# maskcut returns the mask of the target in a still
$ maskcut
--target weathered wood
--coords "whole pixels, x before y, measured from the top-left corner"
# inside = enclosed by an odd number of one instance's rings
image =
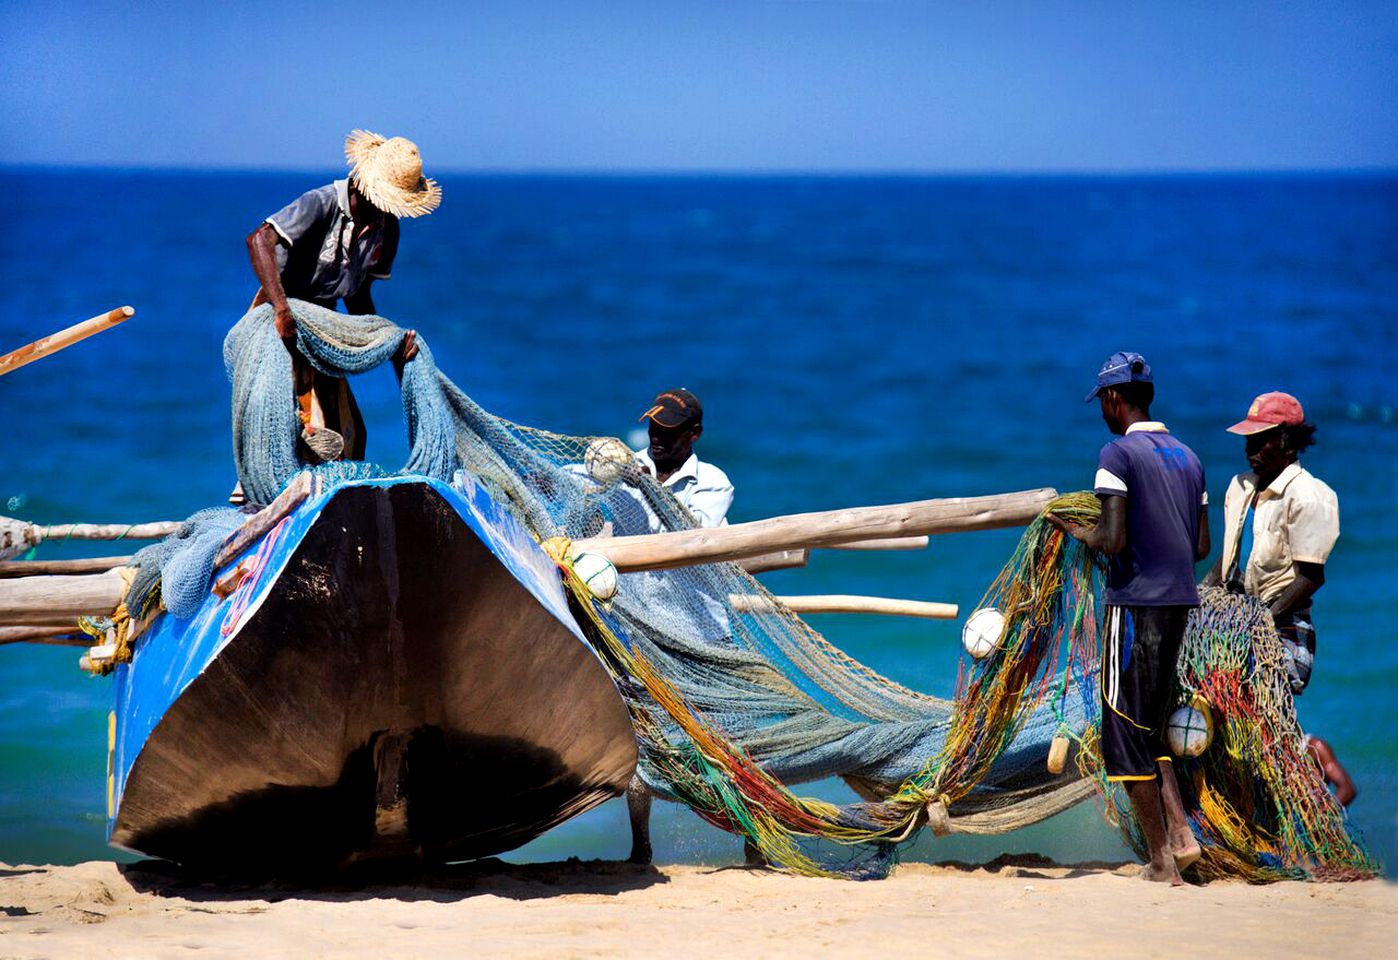
[[[956,604],[856,595],[817,595],[768,597],[761,595],[731,595],[730,600],[735,611],[744,612],[767,612],[778,608],[777,603],[796,614],[827,613],[859,613],[904,616],[932,619],[955,619],[960,611]]]
[[[621,571],[660,569],[740,559],[781,550],[821,547],[865,539],[917,536],[1023,525],[1033,520],[1056,495],[1056,490],[1042,489],[980,497],[939,499],[892,505],[863,507],[793,515],[727,526],[627,537],[591,538],[574,542],[577,550],[603,554]]]
[[[0,645],[15,643],[32,643],[64,646],[85,647],[94,644],[91,637],[78,631],[75,625],[64,626],[53,625],[41,626],[0,626]]]
[[[45,560],[0,562],[0,579],[41,575],[98,573],[127,565],[131,559],[131,555],[61,560]]]
[[[303,471],[293,478],[273,502],[253,515],[240,527],[228,536],[215,559],[215,569],[222,567],[234,559],[273,528],[282,519],[288,515],[310,495],[315,479],[309,471]]]
[[[776,570],[803,567],[807,565],[810,551],[805,549],[799,550],[788,550],[748,557],[737,561],[742,568],[749,574],[756,574]]]
[[[45,540],[120,540],[124,539],[143,540],[163,539],[175,533],[182,524],[178,521],[158,521],[134,524],[107,524],[77,523],[42,526],[36,525],[39,543]]]
[[[19,626],[46,625],[71,621],[82,615],[108,616],[121,601],[126,591],[126,582],[122,575],[123,567],[102,573],[89,575],[48,575],[0,580],[0,623]]]
[[[133,316],[135,312],[131,306],[122,306],[39,339],[0,357],[0,375],[3,375],[44,357],[48,356],[84,339],[121,323]]]
[[[930,537],[924,535],[915,537],[893,537],[877,539],[859,540],[841,543],[830,544],[824,549],[850,550],[855,551],[879,551],[886,550],[893,551],[916,550],[925,549],[930,544]]]

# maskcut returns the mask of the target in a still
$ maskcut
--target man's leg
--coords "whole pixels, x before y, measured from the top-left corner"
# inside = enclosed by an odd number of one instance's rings
[[[1161,797],[1163,803],[1167,843],[1177,868],[1181,870],[1195,862],[1201,854],[1201,849],[1187,820],[1172,762],[1166,758],[1157,761]]]
[[[650,864],[654,858],[649,834],[649,820],[652,804],[652,795],[637,775],[633,779],[626,792],[626,796],[632,836],[632,847],[628,862],[639,864]]]
[[[1160,782],[1158,778],[1146,780],[1127,781],[1125,785],[1135,817],[1147,842],[1150,859],[1141,872],[1142,879],[1182,886],[1183,881],[1175,864],[1166,833]]]
[[[1124,785],[1148,849],[1148,862],[1142,872],[1144,879],[1175,884],[1183,883],[1175,865],[1167,832],[1157,758],[1159,751],[1146,719],[1153,713],[1152,682],[1158,671],[1157,659],[1159,648],[1150,609],[1108,606],[1103,646],[1101,747],[1108,780]]]

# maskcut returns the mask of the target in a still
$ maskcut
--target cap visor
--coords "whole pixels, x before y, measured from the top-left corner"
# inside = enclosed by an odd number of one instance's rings
[[[666,412],[652,413],[648,411],[638,418],[638,422],[645,421],[653,422],[662,427],[671,429],[685,425],[691,421],[686,417],[677,417]]]
[[[1227,432],[1239,435],[1252,435],[1279,426],[1275,423],[1246,419],[1227,428]]]
[[[1103,387],[1097,385],[1084,399],[1084,403],[1089,402],[1097,397]]]

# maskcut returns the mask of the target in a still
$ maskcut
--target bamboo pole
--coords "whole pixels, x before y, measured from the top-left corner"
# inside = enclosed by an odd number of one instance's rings
[[[57,352],[82,340],[122,323],[134,315],[134,307],[122,306],[39,339],[0,357],[0,375],[6,374],[37,360]]]
[[[829,549],[857,551],[904,551],[919,550],[927,548],[930,542],[930,537],[924,535],[913,537],[892,537],[877,539],[860,540],[831,544],[824,548]]]
[[[0,623],[18,626],[40,626],[73,621],[81,615],[109,615],[122,600],[126,591],[126,581],[122,575],[123,567],[98,574],[86,575],[49,575],[0,580]]]
[[[0,579],[40,575],[98,573],[126,565],[131,561],[131,555],[61,560],[45,560],[0,562]]]
[[[41,526],[0,515],[0,560],[5,560],[28,550],[47,540],[138,540],[161,539],[176,532],[181,524],[175,521],[166,521],[131,524],[105,524],[77,523]]]
[[[960,610],[956,604],[856,595],[818,595],[770,597],[758,594],[732,595],[730,599],[734,610],[740,612],[771,612],[784,608],[798,614],[829,613],[860,613],[903,616],[931,619],[957,619]]]
[[[593,538],[575,541],[575,549],[604,555],[621,571],[660,569],[740,559],[781,550],[821,547],[858,540],[915,536],[1023,525],[1033,520],[1057,494],[1050,488],[973,498],[951,498],[792,515],[726,526],[627,537]]]

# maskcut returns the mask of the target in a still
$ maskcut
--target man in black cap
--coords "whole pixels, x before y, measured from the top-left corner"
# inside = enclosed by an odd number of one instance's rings
[[[700,460],[692,450],[703,429],[703,411],[699,400],[688,390],[681,388],[659,393],[650,407],[638,419],[648,421],[649,446],[636,452],[637,461],[690,513],[699,527],[714,527],[726,524],[726,516],[734,498],[734,488],[725,473],[716,466]]]
[[[1104,363],[1087,401],[1099,400],[1104,421],[1116,438],[1101,449],[1094,487],[1101,502],[1101,516],[1095,527],[1078,526],[1049,514],[1047,519],[1068,535],[1109,556],[1101,680],[1102,702],[1101,748],[1108,781],[1122,782],[1150,852],[1142,877],[1181,885],[1179,870],[1199,858],[1200,848],[1185,817],[1163,729],[1174,698],[1176,663],[1190,608],[1199,606],[1193,565],[1210,551],[1204,471],[1196,455],[1149,414],[1155,391],[1150,367],[1139,353],[1117,352]]]

